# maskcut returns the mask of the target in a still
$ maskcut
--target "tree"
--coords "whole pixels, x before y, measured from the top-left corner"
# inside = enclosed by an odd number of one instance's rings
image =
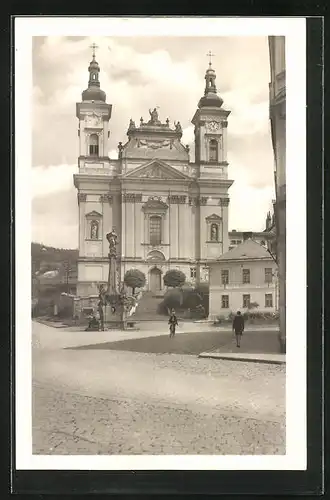
[[[177,287],[182,287],[185,282],[186,278],[185,274],[182,271],[174,269],[172,270],[167,271],[163,278],[165,286],[176,288]]]
[[[132,289],[133,296],[136,288],[140,288],[144,287],[146,280],[145,274],[139,270],[137,269],[131,269],[126,272],[124,278],[124,282],[127,286],[132,288]]]

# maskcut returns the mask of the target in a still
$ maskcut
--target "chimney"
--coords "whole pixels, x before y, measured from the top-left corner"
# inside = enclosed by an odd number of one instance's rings
[[[245,240],[252,238],[252,232],[243,232],[243,241],[247,241]]]

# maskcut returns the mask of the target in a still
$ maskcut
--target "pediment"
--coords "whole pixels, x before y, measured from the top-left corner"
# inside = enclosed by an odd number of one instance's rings
[[[125,178],[158,179],[168,180],[177,179],[188,179],[188,177],[166,163],[158,160],[157,161],[153,160],[153,161],[136,168],[127,174],[126,174]]]
[[[100,213],[96,211],[92,211],[88,213],[87,212],[86,217],[97,218],[98,218],[102,217],[102,213],[101,215]]]
[[[148,199],[144,204],[142,208],[146,211],[163,211],[167,210],[168,206],[164,201],[162,201],[161,197],[156,196],[152,196],[148,198]]]
[[[206,217],[206,220],[215,220],[220,221],[223,219],[218,215],[213,213],[213,214]]]

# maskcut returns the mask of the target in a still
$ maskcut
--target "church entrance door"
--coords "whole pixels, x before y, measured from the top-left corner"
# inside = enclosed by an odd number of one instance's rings
[[[161,271],[158,269],[155,268],[150,271],[150,291],[153,291],[151,292],[156,293],[160,291],[161,289]]]

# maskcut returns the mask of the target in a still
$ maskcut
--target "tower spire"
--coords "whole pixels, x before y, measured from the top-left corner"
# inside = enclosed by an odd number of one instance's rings
[[[99,48],[94,42],[93,43],[90,47],[93,51],[92,54],[93,60],[95,60],[95,54],[96,56],[95,49]]]
[[[211,53],[213,52],[209,51],[206,55],[210,58],[209,63],[210,68],[212,64],[212,57],[213,57],[216,55]]]
[[[200,108],[205,106],[210,107],[221,107],[224,101],[217,94],[217,90],[215,82],[216,78],[216,73],[212,66],[212,58],[216,55],[209,51],[206,55],[209,59],[209,65],[206,71],[205,76],[205,84],[204,97],[201,98],[198,105]]]
[[[90,63],[88,68],[89,74],[88,88],[84,91],[82,95],[83,101],[88,100],[92,100],[105,101],[106,97],[105,93],[100,89],[100,85],[99,78],[100,68],[98,63],[96,60],[96,50],[98,47],[94,42],[90,47],[92,50],[92,60]]]
[[[206,82],[204,95],[206,95],[211,92],[215,94],[217,93],[217,91],[215,83],[216,78],[216,74],[213,68],[212,67],[212,57],[214,57],[214,54],[210,51],[206,54],[208,58],[209,56],[209,67],[206,71],[205,78]]]

